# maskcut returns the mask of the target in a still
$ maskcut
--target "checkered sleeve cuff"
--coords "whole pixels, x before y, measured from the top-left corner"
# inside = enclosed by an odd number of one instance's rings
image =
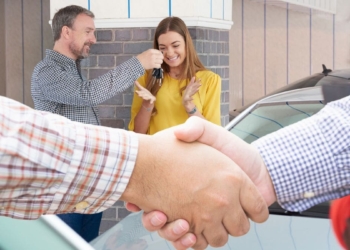
[[[282,207],[290,211],[302,211],[322,202],[341,197],[350,193],[350,101],[350,97],[337,101],[329,104],[317,114],[312,117],[299,122],[264,137],[252,143],[259,151],[267,167],[274,185],[278,201]]]

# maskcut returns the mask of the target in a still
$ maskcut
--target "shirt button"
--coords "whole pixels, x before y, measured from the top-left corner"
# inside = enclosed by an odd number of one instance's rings
[[[315,193],[313,192],[305,192],[304,194],[304,198],[311,198],[315,196]]]
[[[85,201],[81,201],[83,202],[79,202],[77,205],[76,203],[75,210],[78,211],[82,210],[88,207],[89,205],[89,203]]]

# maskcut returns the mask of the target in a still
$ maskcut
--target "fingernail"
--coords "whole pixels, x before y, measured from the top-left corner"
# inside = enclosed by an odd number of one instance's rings
[[[185,233],[186,228],[181,224],[184,222],[180,221],[177,223],[176,223],[173,229],[173,231],[175,234],[179,234],[178,235],[183,233],[184,231]]]
[[[193,235],[188,235],[188,236],[182,239],[180,240],[182,241],[180,241],[182,245],[186,247],[190,247],[195,243],[195,239]]]
[[[151,219],[151,224],[154,226],[158,226],[162,224],[164,222],[158,218],[159,217],[155,215],[155,217],[154,215]]]

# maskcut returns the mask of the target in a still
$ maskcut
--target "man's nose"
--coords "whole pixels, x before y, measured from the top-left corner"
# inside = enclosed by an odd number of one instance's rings
[[[95,33],[92,33],[92,37],[90,38],[90,42],[93,44],[95,44],[97,40],[96,39]]]

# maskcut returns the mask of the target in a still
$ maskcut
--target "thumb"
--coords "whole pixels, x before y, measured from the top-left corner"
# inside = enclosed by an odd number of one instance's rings
[[[175,137],[179,140],[186,142],[193,142],[199,140],[202,136],[204,132],[205,125],[203,123],[205,120],[198,117],[193,116],[193,117],[188,118],[185,123],[174,127],[174,131]]]
[[[187,119],[185,123],[174,128],[174,133],[176,138],[185,142],[192,142],[197,141],[201,143],[206,144],[219,150],[222,143],[226,143],[228,141],[225,138],[229,132],[222,127],[214,124],[204,119],[194,116]]]
[[[232,156],[234,149],[245,144],[245,143],[229,132],[225,128],[198,117],[194,116],[187,119],[187,120],[184,124],[174,127],[174,133],[176,138],[182,141],[187,142],[192,142],[197,141],[212,147],[220,151],[234,160]]]

